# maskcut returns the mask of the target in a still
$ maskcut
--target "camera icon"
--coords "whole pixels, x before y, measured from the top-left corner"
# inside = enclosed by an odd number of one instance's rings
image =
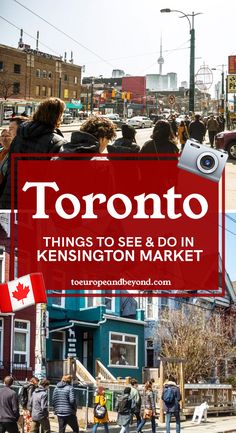
[[[178,163],[178,167],[182,169],[216,182],[219,182],[224,168],[228,158],[228,152],[220,150],[213,149],[201,144],[195,140],[189,138],[185,145]]]

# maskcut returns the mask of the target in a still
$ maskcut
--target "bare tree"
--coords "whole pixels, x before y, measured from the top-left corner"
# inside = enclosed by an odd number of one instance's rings
[[[0,98],[2,98],[6,100],[10,97],[14,95],[13,89],[14,85],[14,84],[13,80],[9,79],[8,76],[8,71],[6,70],[5,69],[4,73],[1,73],[0,78]]]
[[[185,382],[190,382],[197,381],[201,375],[202,378],[209,377],[222,360],[236,353],[232,338],[232,318],[221,313],[213,313],[210,311],[206,311],[196,307],[188,308],[189,309],[173,310],[164,312],[157,329],[157,337],[160,341],[161,353],[161,357],[184,359]],[[177,367],[173,364],[167,364],[167,374],[177,374]]]

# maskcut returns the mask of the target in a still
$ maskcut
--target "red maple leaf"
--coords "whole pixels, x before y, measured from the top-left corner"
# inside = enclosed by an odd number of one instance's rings
[[[19,282],[17,286],[16,287],[17,291],[16,289],[13,293],[12,291],[12,296],[18,300],[19,302],[21,299],[23,305],[24,303],[23,299],[27,298],[27,296],[30,291],[29,286],[25,286]]]

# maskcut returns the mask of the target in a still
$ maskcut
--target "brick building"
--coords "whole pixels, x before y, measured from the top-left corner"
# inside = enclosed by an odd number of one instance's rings
[[[24,380],[31,377],[34,371],[35,365],[35,344],[36,322],[36,316],[35,305],[15,313],[0,313],[0,380],[10,373],[19,380]],[[10,214],[0,214],[0,284],[9,281],[10,269],[10,260],[13,260],[10,256]],[[15,256],[14,261],[15,275],[17,271],[17,259]]]
[[[3,45],[0,45],[0,99],[8,99],[41,100],[51,96],[55,97],[59,97],[66,101],[75,100],[80,99],[81,87],[81,67],[70,62],[63,61],[61,57],[54,56],[37,50],[31,49],[30,46],[22,45],[22,48],[15,48]]]

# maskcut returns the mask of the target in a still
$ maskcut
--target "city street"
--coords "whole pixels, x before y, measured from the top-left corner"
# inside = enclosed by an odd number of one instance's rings
[[[226,167],[226,173],[225,177],[226,185],[226,209],[236,209],[236,161],[228,160]],[[152,128],[146,128],[144,129],[137,129],[136,140],[138,145],[142,146],[147,140],[149,140],[152,133]],[[75,125],[65,125],[61,128],[64,135],[67,140],[70,140],[71,132],[79,128],[79,124]],[[121,137],[121,131],[117,131],[117,138]],[[208,138],[204,144],[209,145],[209,141]]]

